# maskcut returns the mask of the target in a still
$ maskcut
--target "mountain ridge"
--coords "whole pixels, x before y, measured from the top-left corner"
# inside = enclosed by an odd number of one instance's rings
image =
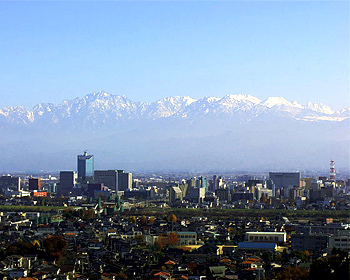
[[[281,115],[288,116],[295,119],[303,121],[341,121],[350,118],[350,108],[345,108],[335,112],[328,106],[321,103],[308,102],[305,106],[295,101],[291,102],[282,97],[268,97],[265,101],[251,95],[235,94],[226,95],[221,98],[213,97],[205,97],[198,99],[194,99],[188,96],[180,96],[166,97],[150,103],[131,101],[126,95],[118,95],[100,91],[69,100],[63,100],[60,104],[46,103],[39,103],[29,110],[22,106],[11,106],[0,109],[0,121],[4,123],[29,125],[38,122],[50,122],[54,124],[70,118],[76,121],[80,118],[89,120],[96,124],[108,122],[108,120],[147,119],[170,118],[186,118],[207,115],[215,115],[216,114],[230,116],[239,115],[242,119],[251,120],[266,114]]]
[[[127,96],[99,92],[63,101],[59,104],[41,103],[28,110],[22,106],[7,107],[0,110],[0,127],[2,134],[0,138],[1,153],[0,170],[76,170],[76,155],[87,149],[96,156],[96,169],[124,169],[132,171],[143,170],[155,171],[160,170],[236,170],[242,168],[249,170],[255,169],[274,170],[329,169],[329,161],[332,157],[340,167],[349,170],[350,140],[350,109],[346,108],[335,112],[326,105],[310,102],[304,105],[294,101],[289,101],[282,97],[271,97],[264,100],[248,95],[226,95],[221,98],[209,97],[194,99],[188,96],[166,97],[151,103],[131,101]]]

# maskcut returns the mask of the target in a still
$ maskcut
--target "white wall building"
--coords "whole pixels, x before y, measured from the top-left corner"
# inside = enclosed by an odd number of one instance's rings
[[[286,232],[246,232],[245,237],[245,241],[252,242],[260,242],[279,243],[285,243],[286,241]]]

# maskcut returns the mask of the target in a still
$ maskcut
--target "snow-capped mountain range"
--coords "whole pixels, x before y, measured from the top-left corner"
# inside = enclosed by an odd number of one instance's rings
[[[300,104],[296,101],[289,101],[282,97],[271,97],[264,100],[248,95],[227,95],[221,98],[213,97],[205,97],[197,100],[187,96],[167,97],[151,103],[135,102],[123,96],[100,92],[56,104],[46,103],[37,105],[30,110],[20,106],[0,109],[0,148],[1,154],[0,171],[23,170],[76,170],[76,156],[86,149],[95,155],[96,169],[116,169],[157,171],[162,170],[187,171],[198,170],[274,170],[329,169],[329,159],[334,159],[339,167],[349,170],[350,140],[350,111],[348,107],[336,112],[326,105],[315,103]]]
[[[240,118],[240,121],[248,121],[268,115],[278,115],[304,121],[342,121],[350,117],[350,109],[348,108],[335,112],[329,107],[320,103],[309,103],[302,105],[296,101],[291,102],[282,97],[270,97],[263,101],[256,97],[249,95],[227,95],[221,98],[211,97],[207,97],[197,100],[187,96],[177,96],[164,98],[152,103],[133,102],[125,96],[111,94],[101,91],[101,92],[89,94],[81,98],[76,98],[72,100],[65,100],[60,104],[44,103],[36,105],[31,111],[21,106],[11,107],[0,109],[0,122],[12,124],[31,124],[38,123],[57,124],[63,121],[71,120],[74,121],[87,121],[94,124],[100,124],[112,121],[136,119],[183,118],[192,118],[206,115],[215,116],[235,116]]]

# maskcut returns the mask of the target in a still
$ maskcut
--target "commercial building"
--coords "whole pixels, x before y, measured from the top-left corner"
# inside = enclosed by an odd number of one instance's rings
[[[298,251],[303,251],[307,250],[312,251],[321,251],[327,248],[328,246],[329,240],[329,236],[327,235],[311,234],[293,234],[292,233],[291,238],[292,249]]]
[[[343,250],[350,251],[350,231],[349,229],[347,230],[339,230],[337,234],[329,237],[329,248],[332,249],[334,248]]]
[[[41,190],[42,186],[41,183],[41,179],[39,178],[29,178],[29,190]]]
[[[177,245],[197,245],[197,233],[195,232],[188,232],[182,231],[180,232],[176,232],[177,238],[178,238]]]
[[[77,179],[77,173],[73,171],[61,171],[60,174],[60,185],[58,189],[58,193],[61,195],[68,195],[73,189],[76,183]]]
[[[187,198],[193,202],[198,203],[202,203],[205,197],[205,188],[198,188],[194,187],[189,190],[189,194]]]
[[[81,182],[92,180],[94,175],[94,156],[92,155],[88,155],[87,150],[86,152],[85,150],[83,155],[78,155],[77,158],[78,179]]]
[[[275,187],[275,195],[278,196],[287,196],[287,198],[289,194],[289,190],[295,187],[300,188],[300,181],[301,179],[300,172],[270,172],[269,174],[269,178],[273,183]]]
[[[14,177],[10,175],[6,175],[8,176],[1,176],[0,179],[0,188],[6,188],[13,189],[19,191],[20,191],[21,188],[20,183],[21,181],[19,177]]]
[[[45,191],[41,191],[35,190],[32,192],[32,196],[35,197],[47,197],[48,195],[49,194]]]
[[[220,202],[227,203],[231,202],[231,198],[230,189],[226,188],[221,188],[223,189],[217,189],[216,188],[215,193],[218,198]]]
[[[94,171],[94,179],[95,183],[101,183],[113,191],[118,191],[118,170],[98,170]]]
[[[95,192],[100,192],[104,190],[103,185],[104,184],[93,183],[91,183],[87,185],[87,193],[88,197],[95,197]]]
[[[123,191],[132,189],[132,173],[128,173],[123,170],[117,170],[118,172],[118,191]]]
[[[176,203],[181,201],[183,197],[183,194],[180,188],[180,187],[175,186],[171,186],[169,190],[169,202],[172,204]]]
[[[264,242],[273,243],[282,244],[286,243],[286,232],[246,232],[245,237],[245,241],[250,242]]]

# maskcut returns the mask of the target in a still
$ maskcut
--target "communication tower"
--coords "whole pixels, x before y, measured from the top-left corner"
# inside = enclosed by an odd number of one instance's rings
[[[335,165],[335,161],[331,160],[330,163],[330,180],[335,181],[336,177]]]

